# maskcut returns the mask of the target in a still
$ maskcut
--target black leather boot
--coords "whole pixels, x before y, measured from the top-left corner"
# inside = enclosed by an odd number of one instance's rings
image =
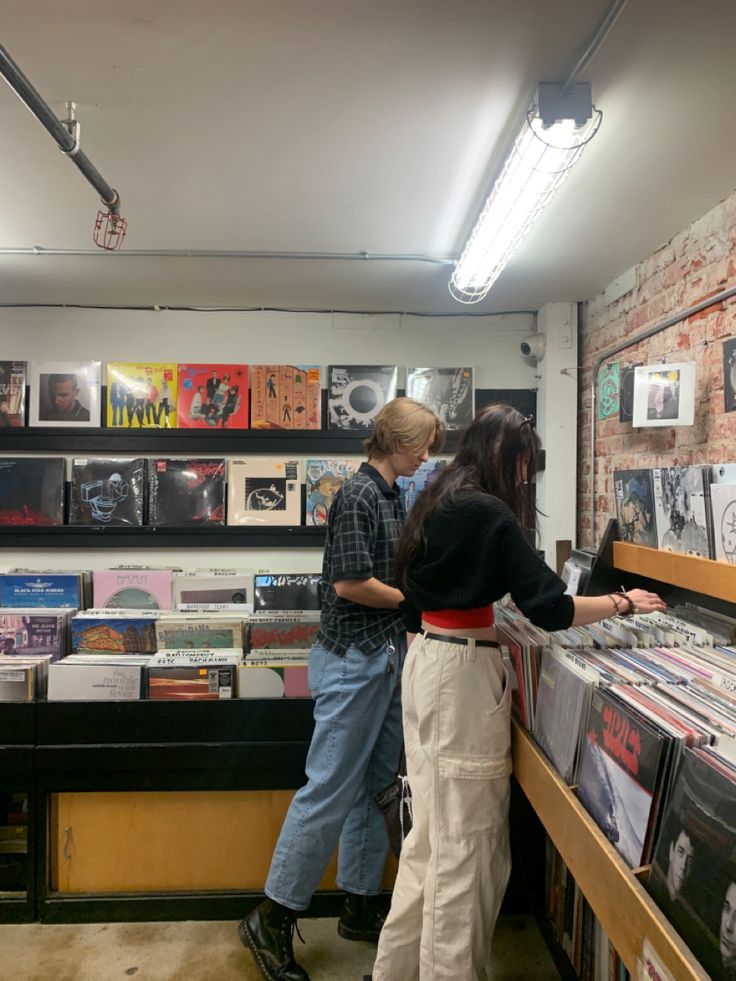
[[[369,896],[346,893],[344,907],[337,926],[338,934],[346,939],[377,944],[380,932],[383,926],[387,913],[385,901],[381,896]]]
[[[253,954],[256,964],[262,975],[268,981],[310,981],[308,973],[295,962],[292,943],[293,933],[296,923],[296,913],[270,899],[266,899],[247,916],[239,925],[239,934],[241,941]]]

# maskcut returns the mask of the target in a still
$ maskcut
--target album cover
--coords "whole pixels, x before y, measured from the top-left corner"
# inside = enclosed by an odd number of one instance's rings
[[[277,651],[255,652],[264,656],[248,657],[244,663],[238,666],[237,683],[238,698],[244,699],[253,698],[273,698],[310,697],[308,685],[308,664],[306,660],[299,658],[297,652],[288,652],[279,656]]]
[[[346,480],[357,472],[361,462],[360,460],[341,459],[308,459],[305,466],[306,500],[306,525],[326,526],[329,512],[336,494]]]
[[[253,575],[249,573],[233,572],[224,575],[208,574],[177,574],[174,579],[174,595],[176,608],[183,610],[241,610],[245,613],[253,610]]]
[[[64,573],[41,571],[30,572],[15,572],[0,574],[0,606],[14,608],[67,608],[81,609],[83,605],[83,577],[75,572]]]
[[[150,662],[147,669],[148,698],[154,700],[208,700],[231,699],[235,695],[237,679],[237,668],[242,660],[242,652],[223,649],[219,651],[167,651],[156,655]]]
[[[153,459],[149,465],[149,514],[148,521],[150,525],[176,527],[225,524],[225,459]]]
[[[587,735],[582,752],[579,774],[578,796],[600,828],[631,867],[637,867],[642,863],[665,744],[664,736],[656,732],[640,714],[609,691],[597,690],[593,695],[588,720]]]
[[[69,523],[73,525],[120,525],[139,526],[143,525],[144,501],[146,486],[146,462],[145,458],[129,459],[106,457],[76,458],[72,460],[71,475]]]
[[[320,610],[321,606],[320,586],[322,576],[318,573],[296,573],[294,574],[256,574],[254,578],[254,608],[256,612],[262,610],[272,611],[279,610]]]
[[[34,362],[30,366],[30,426],[87,428],[100,426],[101,412],[101,361],[72,362],[68,361]]]
[[[655,427],[681,425],[694,425],[695,372],[696,367],[694,363],[672,363],[640,366],[635,369],[633,427]]]
[[[0,428],[21,427],[25,425],[25,401],[26,371],[27,363],[23,361],[0,361]]]
[[[249,417],[249,375],[248,366],[243,364],[178,364],[178,374],[177,411],[179,428],[208,429],[247,429]]]
[[[301,524],[301,485],[299,475],[300,465],[298,461],[251,457],[246,459],[229,461],[228,506],[227,524],[232,525],[274,525],[285,526]]]
[[[710,467],[705,466],[657,468],[652,471],[658,540],[658,547],[663,550],[693,555],[706,558],[710,557],[707,497]]]
[[[614,488],[618,523],[621,540],[654,548],[658,548],[658,542],[652,474],[649,469],[614,471]]]
[[[597,389],[598,395],[598,419],[603,420],[620,414],[620,365],[617,361],[600,366]]]
[[[64,524],[64,491],[66,468],[66,460],[61,457],[1,457],[0,462],[0,525],[33,525],[54,526]]]
[[[709,750],[685,750],[671,797],[667,804],[647,886],[654,899],[712,978],[729,979],[736,977],[736,855],[733,848],[736,837],[736,785],[734,772],[721,764]]]
[[[114,428],[177,428],[177,365],[173,363],[151,363],[111,362],[107,365],[107,426]]]
[[[406,395],[431,408],[445,423],[448,430],[458,430],[470,424],[474,415],[474,400],[473,367],[439,367],[437,368],[407,368]]]
[[[142,664],[120,659],[113,662],[101,663],[88,658],[83,662],[65,658],[48,666],[48,701],[126,701],[139,700],[144,690],[144,669]]]
[[[242,651],[244,644],[244,623],[243,619],[223,618],[191,618],[186,615],[179,617],[175,615],[157,620],[155,626],[156,640],[159,651],[171,650],[237,648]]]
[[[132,614],[128,616],[77,615],[71,620],[72,646],[74,650],[86,650],[124,654],[153,653],[157,650],[156,639],[156,622],[154,618]]]
[[[400,497],[405,513],[409,513],[423,491],[435,481],[446,464],[446,460],[434,459],[421,464],[412,477],[398,477],[396,482],[399,488]]]
[[[724,408],[726,413],[736,411],[736,337],[723,342],[724,399]]]
[[[310,619],[252,618],[248,624],[247,631],[248,641],[247,646],[249,650],[257,649],[262,650],[279,649],[283,650],[308,652],[314,645],[319,628],[319,615],[315,612]]]
[[[251,428],[258,429],[316,430],[321,429],[321,375],[319,366],[309,365],[252,365],[251,370]]]
[[[623,367],[620,371],[619,393],[619,421],[631,423],[633,419],[634,403],[634,391],[635,369],[642,366],[640,364]]]
[[[172,593],[173,571],[166,569],[126,569],[93,570],[93,606],[98,609],[104,608],[146,610],[172,610]]]
[[[710,492],[712,515],[714,550],[713,558],[736,565],[736,483],[731,484],[719,483],[710,485]]]
[[[22,613],[9,610],[5,612],[0,608],[0,654],[18,656],[41,655],[50,655],[53,660],[57,660],[67,652],[65,642],[68,613]]]
[[[396,366],[354,366],[329,366],[328,371],[328,428],[346,430],[368,430],[373,427],[376,416],[385,404],[396,397],[398,370]]]

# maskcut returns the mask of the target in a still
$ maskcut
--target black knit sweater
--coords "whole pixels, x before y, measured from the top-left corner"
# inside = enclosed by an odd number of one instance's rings
[[[460,492],[445,501],[430,515],[425,524],[426,545],[409,565],[404,602],[400,606],[408,631],[416,632],[421,624],[421,612],[443,609],[470,609],[488,605],[509,593],[518,607],[533,623],[549,631],[569,627],[574,613],[573,598],[565,593],[565,584],[545,563],[530,545],[513,513],[500,499],[480,491],[469,490]]]

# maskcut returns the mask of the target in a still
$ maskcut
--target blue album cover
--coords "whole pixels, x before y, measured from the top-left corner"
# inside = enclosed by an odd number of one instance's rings
[[[81,578],[77,573],[42,573],[0,574],[0,607],[13,607],[50,608],[69,607],[78,609],[82,607]]]
[[[447,461],[434,459],[421,464],[415,473],[410,477],[397,477],[397,483],[400,493],[400,499],[403,505],[405,513],[409,513],[421,494],[437,478]]]

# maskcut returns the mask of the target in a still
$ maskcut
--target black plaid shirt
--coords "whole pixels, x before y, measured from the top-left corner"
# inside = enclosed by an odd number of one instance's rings
[[[334,588],[334,582],[348,580],[365,580],[373,577],[388,585],[395,586],[395,554],[404,517],[397,489],[389,486],[378,471],[368,463],[363,463],[355,476],[346,481],[336,495],[329,513],[322,577],[322,598],[321,621],[318,642],[334,653],[343,656],[350,645],[355,645],[366,655],[374,653],[388,641],[405,631],[401,613],[396,609],[382,609],[369,607],[338,597]]]

